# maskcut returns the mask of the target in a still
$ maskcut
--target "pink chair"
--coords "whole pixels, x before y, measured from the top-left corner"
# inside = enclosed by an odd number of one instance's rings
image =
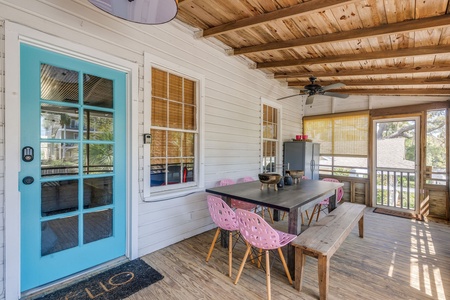
[[[239,226],[234,211],[220,198],[212,195],[208,195],[207,198],[208,208],[212,219],[217,226],[218,226],[205,261],[208,262],[210,258],[212,253],[219,234],[222,229],[229,231],[229,247],[228,251],[229,257],[229,277],[231,277],[232,271],[232,247],[233,249],[232,238],[233,232],[239,230]]]
[[[252,246],[259,249],[261,255],[262,250],[265,250],[267,295],[269,300],[271,299],[270,269],[269,250],[273,250],[277,249],[290,284],[292,285],[292,279],[283,254],[281,248],[289,243],[298,236],[279,231],[272,228],[263,218],[256,214],[242,209],[237,209],[235,213],[239,225],[239,229],[241,234],[247,242],[247,248],[237,276],[234,283],[237,284],[240,278],[248,256],[251,250]],[[261,256],[259,256],[258,261],[258,267],[261,260]]]
[[[308,226],[309,226],[312,220],[315,213],[317,213],[316,219],[316,223],[318,221],[319,217],[321,211],[327,208],[328,208],[329,202],[329,198],[322,200],[320,203],[315,205],[309,221]],[[336,203],[339,203],[343,197],[344,192],[342,187],[339,187],[337,191],[336,197]],[[339,180],[332,178],[323,178],[322,180],[324,181],[335,182],[339,183]]]

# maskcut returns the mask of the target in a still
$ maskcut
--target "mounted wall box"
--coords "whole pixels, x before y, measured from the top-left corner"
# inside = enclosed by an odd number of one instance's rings
[[[144,144],[151,144],[152,138],[151,134],[144,134]]]

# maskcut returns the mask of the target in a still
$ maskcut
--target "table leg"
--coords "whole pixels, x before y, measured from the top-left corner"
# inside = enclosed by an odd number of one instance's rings
[[[328,212],[329,212],[333,211],[336,207],[337,206],[336,199],[337,189],[334,194],[331,196],[329,198]]]
[[[229,242],[229,231],[221,229],[221,246],[225,248],[228,248]],[[230,207],[231,203],[231,198],[226,196],[221,196],[221,197]]]
[[[363,215],[359,221],[359,235],[362,239],[364,236],[364,217]]]
[[[294,210],[289,212],[288,227],[288,233],[298,235],[301,233],[301,224],[298,217],[299,211],[297,208],[296,210]],[[289,244],[287,246],[287,263],[290,274],[294,277],[295,273],[295,247],[294,247]]]
[[[278,209],[274,209],[273,212],[273,220],[276,221],[280,221],[280,211]],[[268,209],[270,209],[269,207]]]

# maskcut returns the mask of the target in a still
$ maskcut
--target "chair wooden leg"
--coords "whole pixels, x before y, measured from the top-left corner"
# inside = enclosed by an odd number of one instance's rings
[[[266,276],[267,294],[267,299],[270,300],[271,300],[271,287],[270,270],[269,254],[269,250],[265,250],[266,262]]]
[[[316,223],[318,221],[321,209],[321,203],[320,205],[319,203],[318,208],[316,219]]]
[[[232,275],[232,251],[233,247],[232,238],[232,231],[229,231],[229,247],[228,251],[229,259],[229,277],[233,276]]]
[[[259,249],[258,262],[257,267],[259,268],[261,267],[262,253],[262,249]]]
[[[274,222],[272,214],[269,207],[268,209],[267,207],[267,210],[269,214],[272,224],[274,224]]]
[[[286,213],[287,212],[283,212],[283,214],[281,220],[283,221],[285,217]]]
[[[254,264],[255,263],[254,258],[251,250],[250,252],[250,258],[252,263]],[[251,248],[251,245],[246,241],[245,240],[246,246]]]
[[[235,285],[237,284],[239,280],[244,267],[248,256],[251,250],[251,248],[250,244],[248,244],[247,249],[244,256],[243,260],[240,267],[236,278],[234,283]]]
[[[278,248],[278,252],[282,263],[285,270],[286,274],[288,278],[289,283],[292,285],[293,283],[291,275],[286,262],[281,248]]]
[[[309,226],[313,218],[315,213],[318,206],[319,205],[315,205],[312,213],[310,218],[309,219],[308,226]]]
[[[217,229],[211,245],[208,253],[206,258],[206,262],[210,261],[209,260],[215,245],[217,239],[220,232],[220,227],[217,228]]]
[[[304,221],[303,212],[301,212],[301,224],[304,225]]]

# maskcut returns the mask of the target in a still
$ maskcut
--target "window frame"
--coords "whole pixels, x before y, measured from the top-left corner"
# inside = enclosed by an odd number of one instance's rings
[[[260,120],[260,126],[261,130],[260,139],[261,139],[260,144],[260,173],[265,171],[263,164],[263,157],[264,141],[266,140],[263,135],[264,131],[263,125],[264,117],[264,110],[263,112],[264,104],[271,107],[277,109],[278,113],[277,117],[278,121],[277,135],[276,144],[277,142],[276,149],[277,153],[276,154],[276,161],[275,172],[282,174],[283,170],[282,165],[283,164],[282,159],[283,159],[282,154],[282,148],[283,144],[282,135],[282,105],[274,101],[261,97],[261,102],[260,107],[261,111]],[[266,139],[271,141],[274,139]]]
[[[150,134],[152,127],[151,123],[152,85],[152,68],[156,68],[194,81],[196,82],[196,123],[197,125],[194,155],[195,159],[194,168],[194,181],[190,182],[154,187],[150,187],[150,175],[151,171],[150,164],[151,145],[143,143],[143,136],[141,140],[143,144],[143,153],[142,160],[143,178],[141,192],[143,191],[144,201],[155,201],[167,198],[178,197],[205,189],[204,188],[204,114],[205,76],[190,69],[168,61],[152,54],[144,52],[144,106],[142,135]],[[187,132],[183,128],[179,132]]]

